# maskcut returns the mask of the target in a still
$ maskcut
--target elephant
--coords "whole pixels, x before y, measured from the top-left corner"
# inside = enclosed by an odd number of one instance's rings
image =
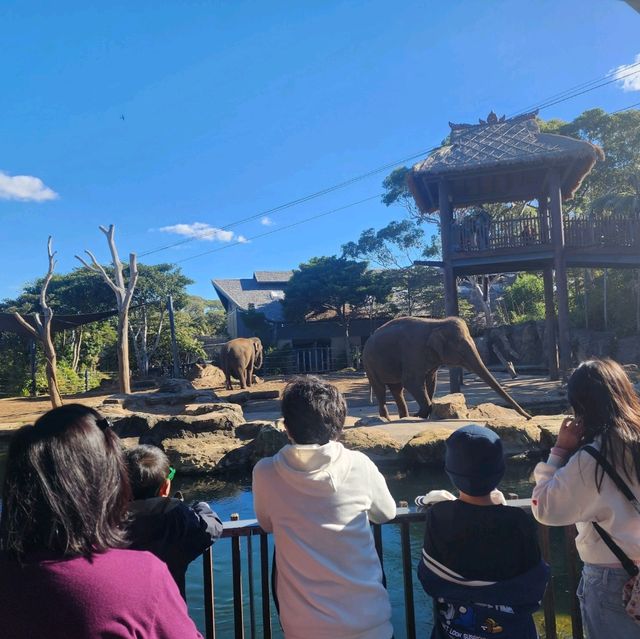
[[[238,379],[242,389],[252,386],[254,369],[257,370],[261,368],[263,363],[263,347],[261,341],[257,336],[250,338],[239,338],[233,339],[225,343],[222,348],[220,354],[220,359],[221,367],[225,374],[226,383],[224,387],[228,390],[232,390],[231,377],[232,375]]]
[[[378,401],[380,417],[389,420],[389,414],[386,405],[386,387],[388,386],[397,405],[400,418],[408,417],[408,410],[403,391],[408,390],[420,406],[417,416],[427,419],[430,415],[436,384],[438,367],[442,366],[463,367],[476,374],[523,416],[531,418],[500,385],[483,363],[465,322],[456,316],[442,319],[428,319],[412,317],[404,317],[392,320],[379,327],[366,341],[363,351],[363,364],[372,389]]]

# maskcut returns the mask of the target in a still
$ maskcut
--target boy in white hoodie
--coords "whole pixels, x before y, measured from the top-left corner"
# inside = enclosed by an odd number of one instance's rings
[[[393,633],[390,602],[382,581],[382,572],[369,522],[382,523],[395,517],[396,507],[385,481],[375,465],[362,453],[345,449],[339,441],[346,415],[346,404],[338,389],[314,376],[296,378],[288,384],[282,395],[282,411],[287,432],[292,443],[279,451],[274,457],[262,459],[255,467],[253,473],[254,507],[258,521],[263,530],[274,533],[277,566],[275,584],[280,610],[280,618],[286,639],[390,639]]]

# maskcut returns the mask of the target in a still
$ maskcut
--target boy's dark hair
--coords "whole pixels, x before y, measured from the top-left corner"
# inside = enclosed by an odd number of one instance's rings
[[[50,551],[61,557],[84,556],[127,545],[122,526],[130,499],[129,481],[123,459],[120,440],[103,417],[94,409],[78,404],[69,404],[47,412],[32,425],[24,426],[13,436],[9,449],[2,497],[3,505],[0,521],[0,548],[19,560],[34,551]]]
[[[344,425],[346,413],[346,404],[344,398],[336,387],[314,376],[304,376],[295,378],[287,384],[282,394],[281,407],[286,427],[291,437],[296,444],[318,444],[323,445],[332,440],[338,439]]]
[[[137,500],[156,497],[169,474],[170,465],[167,456],[160,448],[149,445],[139,445],[125,451],[125,460],[127,465],[133,498]]]

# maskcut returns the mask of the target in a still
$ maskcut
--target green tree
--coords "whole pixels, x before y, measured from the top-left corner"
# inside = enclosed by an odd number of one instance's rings
[[[524,321],[544,319],[545,315],[544,292],[544,284],[542,279],[538,274],[530,273],[520,273],[516,278],[513,283],[506,287],[504,293],[503,302],[508,314],[508,319],[513,323],[519,323]]]
[[[287,285],[286,296],[283,302],[285,317],[291,321],[303,321],[324,316],[334,317],[344,331],[346,361],[351,362],[351,351],[349,339],[351,322],[355,318],[363,315],[372,308],[375,303],[385,302],[391,293],[388,281],[368,269],[368,262],[358,262],[341,257],[314,257],[307,263],[302,264],[293,274]]]

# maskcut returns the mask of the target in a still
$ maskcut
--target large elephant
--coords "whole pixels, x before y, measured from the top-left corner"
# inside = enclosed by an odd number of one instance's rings
[[[465,322],[459,318],[429,319],[406,317],[392,320],[377,329],[366,342],[363,351],[363,363],[368,378],[379,404],[379,413],[382,418],[390,419],[386,404],[386,387],[388,386],[395,400],[401,419],[409,414],[403,392],[407,388],[420,407],[417,416],[428,418],[431,412],[432,401],[435,390],[438,367],[443,366],[463,367],[479,376],[519,413],[526,417],[530,417],[506,392],[488,370],[482,361]]]
[[[252,385],[254,370],[261,369],[263,362],[263,349],[261,341],[257,336],[250,338],[239,338],[233,339],[223,345],[220,354],[220,359],[221,367],[225,374],[226,382],[225,386],[227,390],[232,390],[231,377],[232,375],[239,380],[242,389]]]

